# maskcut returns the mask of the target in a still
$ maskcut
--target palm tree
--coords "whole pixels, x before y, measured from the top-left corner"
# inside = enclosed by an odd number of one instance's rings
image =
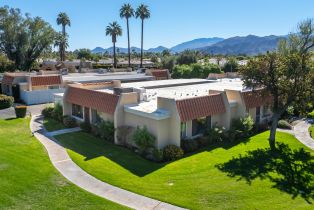
[[[114,66],[116,68],[117,65],[116,54],[115,44],[117,40],[117,36],[121,36],[122,34],[122,29],[120,25],[115,21],[111,23],[109,23],[109,24],[106,28],[106,33],[107,37],[109,35],[112,37],[113,47]]]
[[[150,16],[150,12],[148,8],[149,7],[143,4],[141,4],[137,9],[135,14],[136,16],[136,18],[140,18],[141,20],[141,57],[140,66],[142,69],[143,65],[142,67],[143,55],[143,37],[144,23],[144,19],[148,19]]]
[[[129,68],[131,66],[131,62],[130,59],[131,61],[130,45],[129,28],[129,18],[133,17],[134,15],[134,10],[131,6],[130,4],[125,4],[121,7],[120,12],[120,16],[121,18],[125,18],[127,23],[127,29],[128,45],[128,64]]]
[[[69,46],[68,43],[68,38],[66,34],[65,36],[61,33],[57,33],[55,39],[54,47],[59,46],[59,51],[61,62],[64,57],[65,57],[64,52],[65,54],[65,49]]]
[[[66,25],[71,26],[71,23],[69,18],[67,14],[63,12],[61,12],[60,14],[59,12],[57,19],[57,23],[58,25],[62,25],[62,33],[63,37],[67,37],[65,27],[68,26]],[[59,48],[60,52],[62,50],[63,52],[59,54],[63,57],[61,57],[61,61],[64,61],[65,59],[65,51],[67,47],[67,46],[64,45],[66,44],[60,43]]]

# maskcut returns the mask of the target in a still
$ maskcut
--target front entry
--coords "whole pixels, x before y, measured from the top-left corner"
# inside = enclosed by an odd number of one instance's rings
[[[86,123],[90,123],[90,111],[88,110],[91,110],[87,107],[84,107],[84,120]]]

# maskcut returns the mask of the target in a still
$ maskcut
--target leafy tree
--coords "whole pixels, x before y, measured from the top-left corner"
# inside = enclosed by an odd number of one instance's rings
[[[197,61],[197,55],[196,51],[186,50],[181,53],[180,54],[177,59],[177,63],[180,65],[185,64],[189,64],[196,63]]]
[[[57,23],[58,25],[62,25],[62,31],[63,39],[60,39],[66,41],[65,36],[67,39],[66,31],[65,27],[67,26],[71,26],[71,23],[69,18],[67,14],[63,12],[61,12],[60,14],[59,12],[57,19]],[[68,46],[68,44],[64,42],[61,42],[59,46],[60,56],[61,61],[64,61],[65,59],[65,51]]]
[[[130,4],[125,4],[121,7],[120,12],[120,16],[121,18],[125,18],[127,23],[127,29],[128,45],[128,65],[130,68],[131,64],[131,59],[130,44],[129,27],[129,18],[133,17],[134,15],[134,10]]]
[[[121,36],[122,34],[122,29],[120,25],[115,21],[114,22],[109,24],[106,28],[106,33],[107,37],[109,35],[112,37],[113,47],[114,66],[116,69],[117,65],[116,52],[116,48],[115,44],[117,40],[117,36]]]
[[[93,57],[93,55],[90,49],[82,48],[84,49],[79,49],[74,51],[74,52],[77,56],[77,59],[82,59],[91,60]]]
[[[268,53],[258,57],[249,61],[247,66],[241,71],[246,86],[254,89],[259,88],[264,88],[266,92],[272,96],[273,100],[272,108],[273,112],[271,130],[269,138],[270,147],[275,150],[275,138],[278,121],[282,115],[291,105],[308,103],[313,93],[314,82],[313,63],[310,56],[310,52],[314,47],[314,26],[312,18],[299,23],[297,33],[290,34],[287,40],[282,40],[279,45],[277,52]]]
[[[147,6],[143,4],[141,4],[137,9],[135,14],[136,16],[136,18],[140,18],[141,20],[141,53],[140,66],[142,69],[143,65],[142,66],[143,59],[143,38],[144,24],[144,20],[150,18],[150,11],[148,7],[149,6]]]
[[[173,69],[176,64],[176,57],[174,56],[166,56],[168,57],[164,57],[162,60],[162,68],[167,69],[168,69],[171,73]]]
[[[162,52],[162,56],[164,57],[172,55],[171,54],[169,49],[164,49]]]
[[[239,66],[237,62],[236,58],[232,57],[229,57],[223,68],[224,72],[237,72],[239,68]]]
[[[29,70],[35,62],[45,50],[49,49],[54,40],[55,32],[50,25],[39,17],[32,18],[28,15],[23,16],[18,8],[17,9],[6,7],[0,7],[0,51],[4,53],[9,59],[15,63],[16,68],[24,70]]]

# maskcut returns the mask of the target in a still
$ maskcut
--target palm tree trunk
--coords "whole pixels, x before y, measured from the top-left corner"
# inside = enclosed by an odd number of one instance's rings
[[[144,19],[142,19],[141,28],[142,29],[141,32],[141,53],[140,66],[142,69],[143,65],[143,33],[144,23]]]
[[[129,29],[129,20],[127,17],[126,21],[127,19],[127,29],[128,43],[128,67],[131,67],[131,59],[130,48],[130,44]]]
[[[61,61],[65,61],[65,43],[62,43],[62,56]],[[64,38],[66,36],[65,25],[62,25],[62,31]]]
[[[116,67],[116,55],[115,42],[113,42],[113,65],[115,69]]]

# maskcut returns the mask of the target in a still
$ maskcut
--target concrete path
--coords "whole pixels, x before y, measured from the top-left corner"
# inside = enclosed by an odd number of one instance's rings
[[[73,128],[70,128],[59,130],[48,132],[46,132],[46,135],[51,137],[54,136],[63,134],[68,133],[74,132],[81,131],[81,128],[77,127]]]
[[[33,115],[31,121],[30,126],[31,130],[34,135],[45,147],[48,153],[50,159],[55,168],[65,177],[71,182],[87,191],[109,200],[128,207],[135,209],[151,210],[166,209],[182,209],[182,208],[163,202],[140,195],[134,193],[111,185],[101,181],[90,175],[83,170],[71,160],[65,149],[58,142],[54,137],[48,136],[46,130],[44,129],[42,121],[43,121],[42,117],[38,115]]]
[[[288,133],[292,134],[293,135],[303,144],[309,148],[313,150],[314,150],[314,140],[310,135],[308,130],[311,125],[312,124],[314,123],[312,119],[312,121],[308,120],[301,120],[296,124],[294,125],[292,130],[280,129],[278,127],[277,131]]]

